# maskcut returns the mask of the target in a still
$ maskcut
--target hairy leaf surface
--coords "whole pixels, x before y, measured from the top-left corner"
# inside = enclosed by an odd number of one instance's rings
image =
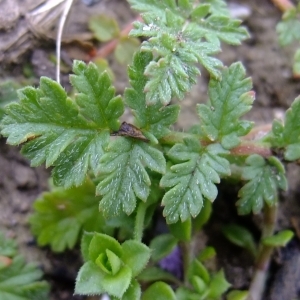
[[[177,119],[180,109],[179,105],[175,105],[163,106],[159,103],[149,106],[146,105],[144,89],[148,78],[144,74],[145,67],[146,67],[152,59],[152,53],[143,53],[139,52],[134,57],[133,64],[129,69],[130,84],[133,87],[125,90],[125,101],[132,110],[135,116],[135,123],[145,136],[152,141],[157,143],[157,140],[170,132],[169,128]]]
[[[271,139],[272,144],[274,147],[285,148],[284,155],[285,159],[292,161],[296,160],[300,158],[300,117],[299,119],[300,113],[300,97],[297,97],[288,110],[286,111],[284,125],[278,120],[274,120],[272,128],[273,135],[274,135]]]
[[[150,39],[143,42],[141,50],[154,53],[156,59],[147,66],[145,73],[149,78],[145,88],[147,93],[146,98],[148,104],[153,104],[160,102],[165,105],[169,103],[172,97],[176,97],[182,99],[185,92],[189,91],[196,82],[197,76],[200,72],[195,63],[201,63],[210,73],[214,78],[220,78],[220,67],[222,67],[222,62],[212,56],[220,51],[220,41],[232,44],[240,44],[242,40],[248,37],[246,29],[240,26],[240,21],[231,19],[225,15],[219,14],[212,14],[210,3],[202,3],[195,7],[188,1],[178,1],[178,7],[175,1],[146,1],[130,1],[139,12],[146,12],[143,17],[145,23],[135,22],[134,27],[130,34],[133,36],[143,36]],[[152,8],[148,7],[151,3]],[[187,17],[190,21],[186,22]]]
[[[193,1],[188,0],[184,0],[178,1],[178,5],[175,0],[159,1],[161,0],[128,0],[128,1],[133,9],[139,12],[144,13],[151,13],[155,14],[160,18],[165,18],[165,13],[166,9],[167,9],[173,12],[173,13],[181,15],[183,17],[188,17],[193,8],[192,3]]]
[[[202,0],[201,3],[204,4],[208,4],[210,5],[209,10],[211,14],[217,15],[221,15],[230,16],[230,12],[227,6],[227,3],[223,0]]]
[[[165,172],[166,164],[165,159],[161,151],[158,150],[147,143],[140,141],[133,140],[128,138],[119,137],[109,145],[107,151],[101,159],[100,170],[101,180],[97,187],[97,193],[104,196],[100,203],[100,210],[108,217],[118,215],[123,211],[127,214],[131,214],[135,208],[137,199],[138,198],[145,202],[149,196],[151,183],[150,178],[146,170],[146,167],[153,171],[163,174]]]
[[[160,183],[162,187],[167,187],[171,188],[165,195],[161,203],[165,205],[164,212],[168,223],[176,223],[180,218],[182,222],[186,220],[191,216],[196,217],[199,213],[203,205],[203,197],[213,202],[217,195],[217,189],[215,184],[220,182],[220,176],[230,174],[229,162],[220,155],[228,153],[218,144],[212,144],[205,148],[196,140],[187,139],[183,144],[177,144],[171,148],[168,154],[170,158],[178,162],[178,163],[172,166],[162,178]]]
[[[222,73],[222,78],[220,81],[213,79],[210,80],[209,87],[209,99],[208,104],[198,104],[198,113],[202,122],[202,128],[208,139],[212,141],[219,141],[225,149],[230,149],[238,145],[240,140],[239,137],[247,134],[250,130],[253,123],[238,119],[251,109],[254,98],[254,94],[250,90],[252,87],[252,83],[250,78],[245,78],[245,70],[241,63],[236,63],[227,68],[226,67]]]
[[[31,227],[33,234],[37,236],[37,241],[40,246],[50,245],[53,251],[58,252],[73,248],[80,237],[83,230],[88,231],[107,232],[108,228],[105,225],[105,221],[98,209],[99,202],[101,198],[95,196],[95,186],[91,181],[87,181],[79,187],[75,187],[68,189],[54,187],[50,192],[45,192],[34,202],[34,213],[30,218]]]
[[[242,176],[244,180],[248,180],[248,182],[243,186],[239,192],[240,200],[237,202],[239,214],[247,214],[251,212],[255,213],[259,213],[263,207],[265,202],[268,206],[272,206],[276,204],[278,200],[278,188],[285,190],[287,189],[287,180],[286,180],[284,167],[280,161],[276,157],[271,157],[266,160],[262,157],[256,154],[253,154],[246,159],[247,166],[244,168]]]
[[[100,158],[103,152],[103,148],[108,144],[109,132],[118,129],[119,123],[118,118],[123,112],[123,105],[120,97],[114,97],[114,89],[107,74],[100,75],[95,65],[91,64],[87,66],[82,62],[74,62],[74,69],[75,75],[71,76],[71,81],[79,93],[76,98],[76,102],[72,101],[60,85],[47,77],[41,77],[39,88],[26,87],[19,92],[20,103],[14,103],[8,106],[5,117],[1,126],[3,135],[7,137],[8,143],[14,145],[25,144],[22,149],[22,153],[31,160],[31,166],[37,166],[46,161],[46,167],[54,165],[53,174],[55,184],[62,185],[68,187],[80,185],[84,180],[89,167],[96,173]]]

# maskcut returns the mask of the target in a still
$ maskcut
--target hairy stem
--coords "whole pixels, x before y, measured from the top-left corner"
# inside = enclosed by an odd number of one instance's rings
[[[247,140],[249,139],[246,135],[245,139],[241,139],[241,141],[240,145],[230,150],[231,154],[235,155],[236,156],[244,155],[258,154],[265,158],[269,157],[273,155],[271,149],[268,145],[260,143],[254,140]],[[199,136],[195,134],[180,132],[172,132],[161,139],[160,138],[160,143],[163,144],[170,145],[174,145],[177,143],[182,143],[185,138],[190,138],[194,137],[199,138]],[[205,146],[211,143],[212,142],[205,141],[201,141],[201,145]]]
[[[256,154],[260,155],[265,158],[269,157],[273,155],[271,150],[270,148],[260,144],[253,142],[244,142],[242,141],[240,145],[230,150],[230,153],[235,156],[242,155],[249,155]]]
[[[266,246],[261,243],[259,251],[256,262],[255,272],[250,285],[249,292],[247,300],[261,300],[263,295],[264,290],[267,277],[267,273],[269,266],[272,254],[274,247]],[[264,238],[272,236],[274,233],[274,229],[276,224],[277,216],[277,205],[270,207],[266,205],[264,209],[264,219],[263,230],[261,240],[261,242]]]
[[[292,2],[288,0],[272,0],[272,1],[274,4],[275,5],[283,12],[284,12],[289,9],[293,8],[294,6]]]
[[[134,235],[134,239],[140,242],[142,241],[143,232],[144,228],[144,223],[145,215],[147,207],[147,204],[141,201],[140,200],[137,210],[137,212],[135,220]]]

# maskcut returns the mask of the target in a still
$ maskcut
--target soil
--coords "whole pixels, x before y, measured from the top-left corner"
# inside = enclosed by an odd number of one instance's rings
[[[32,204],[41,192],[47,190],[48,186],[47,182],[50,172],[43,167],[31,169],[29,162],[20,155],[18,148],[7,146],[3,137],[0,141],[0,230],[5,232],[7,236],[17,240],[21,252],[28,261],[38,261],[51,285],[51,300],[92,299],[83,297],[73,296],[74,279],[81,262],[78,249],[61,254],[54,254],[47,248],[38,248],[34,239],[30,232],[27,220],[32,210]],[[244,22],[252,37],[238,47],[224,46],[220,57],[227,66],[236,61],[242,61],[246,69],[248,75],[252,77],[256,98],[252,111],[247,114],[247,118],[258,124],[270,123],[275,117],[280,118],[300,91],[300,81],[293,78],[291,64],[295,48],[291,46],[283,49],[279,46],[275,29],[282,13],[269,1],[251,0],[237,1],[234,1],[248,12]],[[37,84],[40,76],[44,75],[55,78],[55,66],[50,58],[56,54],[53,39],[56,28],[55,18],[48,30],[44,28],[38,35],[28,24],[28,12],[43,1],[35,1],[35,5],[30,6],[34,1],[28,1],[27,6],[22,5],[21,0],[9,1],[0,1],[0,33],[0,37],[1,80],[12,78],[22,81],[24,68],[29,66],[34,76],[30,80],[32,84]],[[221,184],[219,195],[214,204],[214,213],[209,223],[199,237],[198,242],[200,249],[204,244],[214,246],[218,254],[217,264],[224,269],[228,280],[235,289],[247,289],[253,272],[253,260],[246,251],[230,244],[222,235],[221,229],[224,224],[235,223],[247,226],[258,240],[260,233],[261,215],[241,217],[236,214],[235,204],[239,187]],[[78,0],[74,4],[65,29],[65,43],[62,48],[65,73],[69,72],[71,62],[73,58],[87,59],[87,50],[93,45],[86,24],[91,15],[102,13],[114,16],[122,28],[134,19],[135,15],[129,8],[125,0],[103,0],[88,8]],[[300,296],[300,244],[297,235],[285,249],[276,251],[272,262],[265,299],[276,300],[290,300]],[[300,168],[295,164],[286,165],[289,187],[289,191],[280,194],[279,213],[276,230],[291,228],[297,232],[300,221],[299,187],[300,179]],[[183,107],[178,127],[185,129],[199,121],[194,109],[195,103],[206,102],[208,75],[204,69],[198,83],[182,103]],[[109,59],[116,78],[115,82],[118,93],[122,93],[127,83],[125,67],[118,64],[111,55]],[[21,28],[26,29],[26,40],[21,46],[14,43],[9,47],[5,43]],[[68,89],[68,77],[63,73],[62,84]],[[5,11],[8,19],[3,21]],[[7,7],[1,11],[1,5]],[[130,117],[126,114],[127,122]]]

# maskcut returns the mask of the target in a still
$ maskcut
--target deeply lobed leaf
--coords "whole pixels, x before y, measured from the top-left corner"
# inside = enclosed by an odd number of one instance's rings
[[[239,194],[240,199],[237,203],[239,214],[247,214],[253,211],[253,213],[259,213],[263,207],[265,202],[269,206],[277,205],[278,197],[278,188],[285,190],[287,189],[287,180],[286,180],[284,167],[278,159],[274,157],[271,157],[266,160],[262,157],[256,154],[253,154],[246,159],[247,166],[244,168],[242,178],[249,181],[240,189]]]
[[[126,138],[120,137],[110,143],[106,152],[101,159],[99,168],[101,175],[101,180],[97,187],[97,193],[103,196],[100,205],[100,210],[108,217],[118,215],[123,211],[127,214],[131,214],[135,208],[137,199],[138,198],[145,202],[149,196],[151,183],[150,178],[146,170],[146,167],[153,171],[163,174],[165,172],[166,164],[165,159],[161,151],[158,150],[147,143]]]
[[[143,13],[147,12],[155,14],[160,18],[164,18],[165,16],[165,10],[167,9],[171,11],[176,14],[180,14],[182,16],[188,17],[189,14],[192,9],[192,3],[193,1],[188,0],[178,1],[178,3],[174,0],[161,1],[157,0],[128,0],[128,1],[133,9],[139,12]]]
[[[115,131],[119,129],[120,123],[118,119],[124,112],[124,106],[120,96],[115,96],[115,88],[113,87],[110,79],[106,72],[100,74],[96,66],[91,63],[87,65],[80,61],[75,61],[73,67],[74,75],[70,75],[70,81],[79,93],[76,96],[76,102],[80,108],[80,113],[88,120],[92,121],[98,129],[105,129],[109,128],[111,131]]]
[[[179,1],[178,4],[174,1],[163,2],[146,0],[139,2],[132,0],[130,2],[134,8],[141,12],[146,12],[143,16],[145,24],[140,22],[134,22],[134,28],[130,34],[133,36],[141,36],[148,37],[149,41],[144,41],[141,49],[154,54],[156,59],[147,66],[145,74],[150,78],[145,87],[147,93],[146,98],[148,104],[153,104],[160,102],[165,105],[169,103],[172,97],[176,97],[182,99],[185,92],[189,91],[200,73],[195,64],[199,63],[203,65],[213,77],[220,78],[220,69],[222,62],[212,56],[220,51],[220,41],[236,45],[242,43],[240,42],[249,36],[245,28],[239,26],[241,21],[233,20],[214,9],[210,9],[214,3],[202,3],[194,8],[192,1]],[[187,23],[186,19],[191,19]]]
[[[84,180],[89,167],[96,173],[100,158],[103,153],[103,148],[108,144],[109,132],[118,129],[119,125],[118,117],[123,113],[124,108],[120,97],[114,97],[114,89],[107,74],[100,75],[95,65],[91,64],[87,66],[82,62],[74,62],[74,69],[75,75],[71,76],[71,82],[77,89],[79,93],[76,98],[76,103],[67,97],[66,93],[58,83],[43,76],[40,81],[40,88],[27,87],[19,91],[20,102],[9,105],[6,111],[7,115],[1,125],[3,135],[8,137],[7,142],[13,145],[25,144],[22,148],[22,153],[31,160],[31,166],[37,166],[46,161],[46,167],[54,165],[53,176],[55,184],[62,185],[67,188],[73,186],[79,186]]]
[[[284,148],[284,156],[286,160],[292,161],[296,160],[300,158],[300,117],[299,119],[300,111],[300,97],[297,97],[288,110],[286,111],[284,124],[277,120],[274,120],[273,124],[272,129],[273,136],[271,138],[271,142],[274,147]]]
[[[222,73],[222,78],[220,81],[213,79],[210,80],[209,87],[209,100],[207,104],[198,104],[198,113],[202,123],[201,122],[202,129],[208,139],[212,141],[219,141],[225,149],[230,149],[238,145],[240,140],[239,137],[247,134],[250,130],[253,123],[238,119],[251,109],[254,98],[254,94],[250,91],[252,87],[252,83],[250,78],[245,78],[245,70],[241,63],[234,63],[229,68],[225,68]]]
[[[95,196],[95,186],[91,181],[87,181],[79,187],[75,187],[68,189],[58,188],[54,188],[49,192],[44,193],[34,202],[34,213],[30,218],[31,229],[33,233],[37,238],[38,244],[41,246],[50,245],[53,251],[58,252],[73,248],[80,237],[83,230],[88,231],[109,232],[109,228],[106,226],[104,218],[98,210],[99,202],[101,198]]]
[[[219,144],[213,144],[203,148],[197,140],[187,140],[182,144],[177,144],[171,148],[168,154],[169,157],[179,163],[172,166],[162,178],[160,183],[162,187],[167,187],[172,188],[163,196],[162,204],[165,205],[164,214],[168,223],[176,223],[180,218],[182,222],[186,220],[191,216],[196,217],[199,213],[203,205],[203,198],[213,201],[217,195],[217,189],[215,184],[220,182],[220,176],[230,174],[229,162],[221,156],[227,153]]]
[[[176,105],[163,106],[159,103],[149,106],[146,105],[144,89],[147,82],[147,78],[144,74],[145,67],[152,61],[152,54],[140,52],[134,55],[133,64],[129,69],[129,77],[132,88],[126,89],[125,94],[125,101],[132,110],[135,116],[135,123],[140,129],[144,135],[152,141],[157,143],[157,139],[161,138],[170,132],[169,128],[177,119],[179,113],[180,107]]]
[[[209,10],[211,14],[216,15],[221,15],[230,16],[230,12],[227,6],[227,3],[223,0],[203,0],[200,2],[204,4],[206,3],[210,5]]]

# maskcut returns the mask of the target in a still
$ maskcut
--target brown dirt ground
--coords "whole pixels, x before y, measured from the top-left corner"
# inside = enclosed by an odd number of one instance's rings
[[[79,254],[77,250],[58,255],[50,252],[48,248],[39,249],[29,230],[27,219],[32,210],[31,205],[40,193],[47,189],[47,179],[50,172],[42,167],[34,169],[30,168],[28,162],[19,153],[19,149],[7,146],[3,137],[0,141],[0,230],[4,231],[8,237],[16,238],[22,252],[29,261],[38,261],[43,269],[46,277],[52,285],[51,300],[85,299],[83,297],[73,296],[73,282],[80,264]],[[278,44],[275,28],[281,14],[270,1],[234,1],[250,8],[251,13],[244,23],[249,30],[252,37],[239,47],[224,46],[220,58],[228,65],[236,61],[243,61],[248,75],[252,77],[256,98],[253,109],[246,117],[259,124],[270,123],[273,118],[281,115],[289,106],[300,91],[300,82],[292,77],[291,62],[294,51],[293,47],[282,49]],[[219,254],[218,264],[224,268],[227,278],[234,288],[246,289],[251,278],[253,262],[245,251],[229,244],[219,231],[225,223],[234,222],[248,226],[259,239],[260,216],[240,217],[236,215],[234,204],[237,196],[237,187],[222,185],[220,188],[220,194],[214,205],[215,213],[198,242],[203,245],[203,240],[214,246]],[[299,296],[300,282],[300,265],[299,239],[295,238],[285,250],[276,252],[272,264],[266,299],[277,300],[289,300]],[[17,55],[6,53],[1,62],[3,78],[19,78],[25,62],[30,62],[36,77],[33,81],[36,85],[38,77],[44,75],[54,78],[54,66],[48,56],[55,53],[53,42],[35,38],[30,34],[31,44]],[[79,37],[87,33],[86,20],[93,14],[104,12],[115,16],[122,28],[135,17],[124,0],[104,1],[91,8],[87,8],[77,1],[66,27],[66,34],[80,33]],[[292,163],[286,168],[289,182],[289,191],[281,194],[277,229],[294,228],[290,220],[300,221],[300,205],[298,201],[299,195],[300,167]],[[195,103],[204,102],[207,97],[208,74],[203,71],[203,75],[186,100],[182,103],[183,107],[178,126],[186,129],[198,121],[194,108]],[[117,91],[121,94],[127,84],[125,67],[119,65],[110,57],[111,65],[117,78],[116,83]],[[17,16],[10,14],[12,31],[24,19],[24,15]],[[67,65],[70,56],[75,57],[74,50],[64,45],[63,52]],[[67,85],[67,75],[63,75],[63,84]],[[13,64],[9,63],[13,56],[17,61]]]

